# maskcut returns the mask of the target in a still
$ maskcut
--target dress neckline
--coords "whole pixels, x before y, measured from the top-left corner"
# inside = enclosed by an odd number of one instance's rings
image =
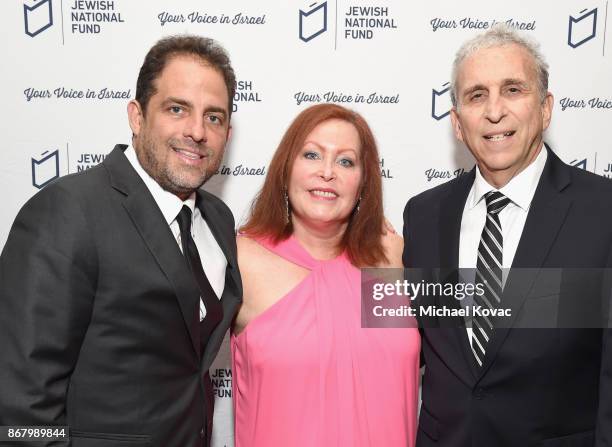
[[[333,258],[323,260],[314,258],[306,248],[301,243],[293,233],[288,238],[276,243],[270,237],[256,238],[253,239],[269,250],[276,254],[301,266],[311,269],[317,266],[343,260],[349,260],[345,250]]]

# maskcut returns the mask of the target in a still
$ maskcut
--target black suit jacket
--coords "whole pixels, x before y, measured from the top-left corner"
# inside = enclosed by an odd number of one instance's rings
[[[497,329],[487,349],[483,367],[478,369],[473,360],[465,328],[461,324],[422,328],[422,357],[426,365],[422,386],[422,402],[417,439],[417,447],[436,446],[460,447],[475,446],[612,446],[612,337],[610,329],[519,329],[513,326],[518,318],[525,318],[527,305],[538,304],[538,285],[548,267],[604,268],[612,266],[612,182],[565,164],[549,149],[548,159],[534,196],[512,266],[533,268],[524,276],[508,276],[502,300],[510,297],[513,319],[506,327]],[[405,248],[403,258],[406,267],[456,269],[458,264],[460,227],[464,206],[475,177],[474,169],[470,173],[418,195],[409,201],[404,212]],[[575,284],[573,290],[585,290],[588,284]]]
[[[72,446],[129,446],[200,447],[209,443],[212,426],[213,398],[208,371],[241,300],[242,289],[236,257],[234,222],[231,212],[221,200],[202,190],[197,191],[197,203],[228,261],[224,292],[221,298],[224,318],[206,341],[199,338],[199,291],[174,238],[151,194],[123,153],[125,146],[117,146],[101,164],[84,172],[64,177],[39,192],[21,209],[13,225],[0,259],[0,425],[69,425],[72,431]]]

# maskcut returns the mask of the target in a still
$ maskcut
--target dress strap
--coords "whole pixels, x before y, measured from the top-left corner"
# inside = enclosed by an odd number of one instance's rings
[[[269,237],[258,238],[251,238],[270,251],[283,258],[295,264],[310,270],[316,268],[321,262],[313,258],[299,243],[294,236],[290,236],[290,237],[280,242],[276,243]]]

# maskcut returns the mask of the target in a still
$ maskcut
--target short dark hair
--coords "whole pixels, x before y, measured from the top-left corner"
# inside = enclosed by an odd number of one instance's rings
[[[185,34],[165,37],[158,41],[148,52],[140,69],[137,81],[135,98],[141,106],[143,114],[146,114],[146,110],[149,100],[156,92],[154,81],[159,77],[165,66],[172,57],[183,55],[191,55],[199,58],[219,72],[223,76],[227,89],[229,99],[228,112],[230,116],[233,108],[233,99],[236,89],[236,77],[229,57],[224,48],[213,39],[192,35]]]

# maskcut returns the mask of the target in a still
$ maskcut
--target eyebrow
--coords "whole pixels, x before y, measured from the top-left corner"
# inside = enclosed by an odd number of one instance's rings
[[[473,86],[468,88],[463,92],[462,96],[467,96],[472,93],[479,90],[488,90],[484,85],[480,84],[477,84]]]
[[[187,107],[189,108],[193,108],[193,103],[187,100],[181,98],[173,97],[169,97],[163,101],[162,105],[165,106],[172,103]],[[226,117],[228,116],[227,112],[224,108],[216,106],[211,106],[205,109],[205,113],[219,113]]]
[[[174,103],[191,108],[193,105],[191,102],[180,98],[174,97],[168,97],[163,101],[162,105],[167,105],[171,103]]]
[[[359,157],[359,152],[353,148],[341,148],[337,150],[338,153],[349,152],[353,152],[356,157]],[[313,141],[307,140],[304,142],[304,146],[305,145],[309,143],[314,145],[322,149],[326,148],[322,146]]]
[[[528,85],[526,81],[519,79],[510,78],[503,81],[505,82],[501,85],[503,86],[514,85],[519,85],[524,88],[528,88]]]
[[[219,113],[223,115],[225,117],[227,117],[227,112],[225,108],[215,106],[211,106],[207,108],[206,108],[205,112],[210,113]]]
[[[505,87],[509,85],[519,85],[524,88],[528,88],[528,84],[523,80],[515,78],[507,78],[502,83],[502,87]],[[463,92],[463,96],[466,96],[476,91],[481,90],[488,90],[488,88],[482,84],[477,84],[471,87],[470,87]]]
[[[357,157],[359,156],[359,154],[355,149],[349,148],[343,148],[345,149],[340,149],[337,151],[338,153],[351,152]]]

